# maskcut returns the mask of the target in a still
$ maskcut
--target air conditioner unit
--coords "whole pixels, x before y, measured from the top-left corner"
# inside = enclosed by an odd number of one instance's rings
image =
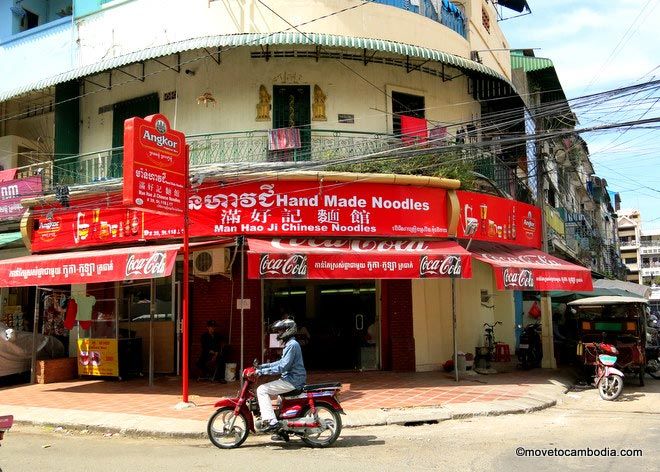
[[[226,248],[215,248],[217,249],[212,249],[193,252],[193,274],[198,277],[203,277],[215,274],[227,274],[230,269],[230,251]]]

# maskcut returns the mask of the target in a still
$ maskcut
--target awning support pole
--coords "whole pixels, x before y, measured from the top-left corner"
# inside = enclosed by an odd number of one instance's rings
[[[189,147],[186,145],[184,174],[185,180],[183,191],[183,199],[184,203],[183,210],[183,273],[182,296],[182,403],[189,403],[189,338],[188,333],[189,311],[189,223],[188,200],[189,174]]]
[[[452,319],[453,341],[453,345],[454,357],[453,355],[454,365],[455,381],[458,382],[459,380],[458,365],[457,342],[457,329],[456,306],[456,285],[455,278],[451,276],[451,288],[452,310]]]
[[[148,383],[150,387],[153,387],[154,379],[154,326],[153,326],[156,309],[156,302],[155,298],[156,292],[155,279],[152,278],[150,281],[150,308],[149,331],[149,360]]]
[[[542,361],[542,368],[556,369],[556,361],[554,355],[553,323],[552,318],[551,299],[547,292],[540,292],[541,315]],[[542,248],[545,253],[548,253],[548,239],[547,224],[545,212],[545,196],[544,183],[546,175],[542,152],[542,147],[537,142],[537,163],[536,167],[537,187],[537,202],[541,212]]]
[[[34,384],[37,382],[37,334],[38,324],[40,305],[40,288],[35,286],[35,303],[33,323],[32,331],[33,333],[32,346],[31,369],[31,383]]]
[[[241,300],[240,309],[240,369],[239,373],[241,380],[241,389],[243,385],[244,354],[244,287],[245,283],[244,264],[244,237],[240,237],[239,240],[238,250],[240,250],[241,264],[240,263],[241,281],[240,296]],[[230,303],[234,303],[233,299]]]

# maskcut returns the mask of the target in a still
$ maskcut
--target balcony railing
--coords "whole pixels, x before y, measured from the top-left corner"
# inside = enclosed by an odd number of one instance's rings
[[[394,151],[403,145],[400,139],[392,134],[329,130],[303,130],[308,133],[301,148],[285,152],[268,150],[268,130],[257,130],[245,132],[229,132],[187,136],[187,141],[190,147],[190,169],[212,164],[252,164],[279,161],[289,161],[293,163],[303,161],[334,161],[352,157],[366,156],[380,152]],[[44,177],[44,188],[50,188],[55,185],[79,185],[105,181],[122,177],[123,148],[119,147],[57,159],[57,161],[35,164],[19,169],[19,176],[23,177],[41,172]]]
[[[465,25],[465,18],[463,12],[452,2],[448,0],[438,0],[434,1],[428,0],[420,0],[414,3],[410,0],[374,0],[374,2],[392,6],[419,14],[438,22],[451,29],[466,38]]]
[[[533,198],[528,186],[517,176],[514,170],[498,157],[494,154],[487,157],[474,158],[474,171],[485,176],[494,182],[498,188],[512,196],[517,200],[532,203]]]

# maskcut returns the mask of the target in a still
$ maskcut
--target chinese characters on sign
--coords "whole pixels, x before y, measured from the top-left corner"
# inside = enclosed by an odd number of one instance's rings
[[[144,119],[136,117],[126,120],[124,129],[123,202],[126,206],[151,212],[169,214],[179,214],[183,212],[184,198],[184,187],[186,183],[186,161],[188,157],[184,134],[171,129],[166,116],[155,114]]]
[[[227,184],[209,183],[201,186],[189,199],[191,237],[250,235],[271,236],[313,236],[321,234],[330,236],[413,237],[447,237],[446,190],[438,188],[358,183],[322,184],[316,181],[282,181]],[[180,217],[154,214],[120,207],[93,208],[94,200],[87,200],[78,205],[93,209],[81,211],[60,211],[48,218],[48,208],[36,209],[38,228],[32,234],[32,251],[37,252],[119,243],[180,238],[182,234]]]

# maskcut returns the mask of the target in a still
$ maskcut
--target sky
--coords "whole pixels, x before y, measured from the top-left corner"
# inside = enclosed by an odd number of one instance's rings
[[[533,14],[499,21],[511,48],[540,48],[533,51],[537,57],[545,57],[552,60],[568,100],[587,95],[653,80],[660,80],[660,0],[527,0]],[[644,229],[660,228],[660,122],[655,129],[630,128],[582,134],[589,146],[592,161],[597,175],[606,179],[610,191],[619,192],[622,201],[621,209],[640,209]],[[660,117],[660,90],[656,88],[619,101],[609,100],[598,106],[575,107],[580,127],[598,126],[604,124]],[[504,18],[516,15],[514,11],[503,9]]]

